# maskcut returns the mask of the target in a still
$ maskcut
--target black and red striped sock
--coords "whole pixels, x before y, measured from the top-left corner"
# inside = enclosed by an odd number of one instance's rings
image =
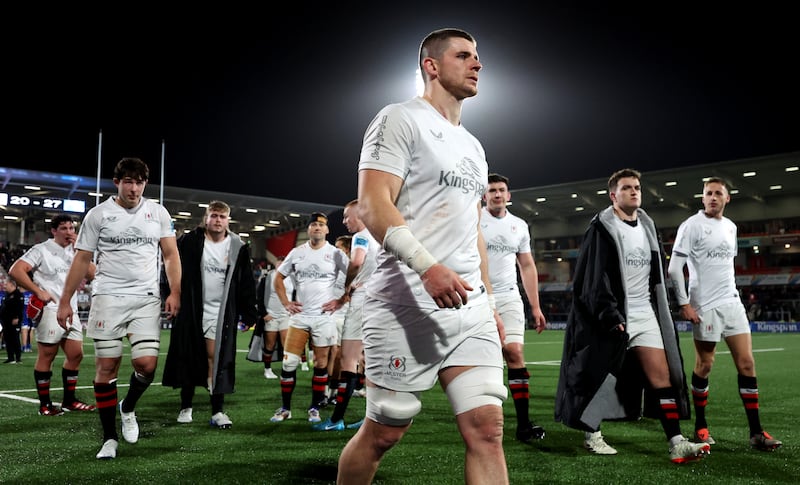
[[[46,406],[51,403],[50,392],[50,387],[52,372],[50,371],[43,372],[34,370],[34,377],[38,396],[41,406]]]
[[[103,430],[103,441],[110,439],[119,440],[116,428],[116,410],[118,402],[117,385],[115,380],[110,383],[94,383],[94,388],[95,398],[100,419]]]
[[[691,380],[691,389],[693,402],[695,413],[695,430],[699,430],[708,427],[705,414],[705,410],[708,402],[708,398],[709,382],[708,378],[703,378],[694,373],[693,372]]]
[[[739,374],[738,381],[739,393],[744,406],[750,430],[751,436],[762,432],[759,414],[759,394],[756,376],[746,376]]]

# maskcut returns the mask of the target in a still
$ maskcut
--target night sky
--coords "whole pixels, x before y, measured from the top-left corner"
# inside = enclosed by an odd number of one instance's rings
[[[188,12],[172,12],[157,20],[145,12],[93,22],[89,15],[36,27],[22,35],[3,32],[0,165],[95,176],[99,130],[103,131],[103,178],[110,178],[113,166],[122,156],[138,156],[150,164],[153,184],[160,181],[161,142],[165,141],[165,180],[167,185],[342,205],[356,196],[356,170],[364,129],[381,106],[413,97],[418,44],[431,29],[460,26],[476,36],[482,63],[478,96],[464,102],[463,124],[484,143],[491,170],[510,176],[513,189],[604,177],[622,166],[648,171],[800,150],[800,90],[794,69],[800,56],[791,7],[753,7],[739,10],[697,6],[678,2],[585,9],[563,2],[495,3],[436,3],[434,10],[407,2],[380,3],[350,2],[277,15],[244,10],[194,12],[202,21],[190,21]]]

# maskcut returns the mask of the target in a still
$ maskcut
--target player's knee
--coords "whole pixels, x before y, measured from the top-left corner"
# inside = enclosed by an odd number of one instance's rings
[[[101,358],[119,358],[122,356],[123,348],[123,344],[121,339],[116,339],[112,340],[95,340],[94,343],[95,354]]]
[[[460,374],[449,383],[446,390],[446,394],[456,415],[487,405],[502,407],[503,402],[507,397],[507,389],[503,384],[503,369],[496,367],[474,367]]]
[[[713,367],[714,362],[714,358],[706,358],[697,361],[695,367],[695,373],[699,375],[708,375],[711,371]]]
[[[413,419],[421,410],[421,403],[417,393],[398,391],[393,391],[378,387],[370,387],[367,387],[367,405],[366,416],[371,419],[381,424],[400,427],[409,425]]]
[[[82,352],[77,354],[65,354],[65,367],[71,369],[77,369],[82,361],[83,356]]]
[[[301,362],[301,357],[295,353],[284,352],[282,364],[282,370],[287,372],[291,372],[295,371]]]
[[[751,356],[743,358],[738,359],[736,364],[737,370],[739,374],[744,375],[750,376],[755,375],[755,363],[754,359],[751,354]]]
[[[135,371],[132,377],[141,383],[147,385],[151,384],[154,379],[154,374],[151,373],[147,374],[140,373],[139,371]]]
[[[129,339],[131,347],[131,358],[134,360],[144,357],[158,357],[160,346],[160,339],[149,336],[145,336],[131,335]]]

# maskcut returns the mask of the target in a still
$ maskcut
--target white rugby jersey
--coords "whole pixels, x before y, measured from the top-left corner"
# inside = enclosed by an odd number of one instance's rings
[[[344,295],[345,291],[346,272],[344,273],[338,273],[335,284],[334,294],[335,298],[339,298]]]
[[[345,294],[346,271],[338,274],[335,285],[334,298],[340,298]],[[349,307],[349,301],[343,304],[340,308],[331,313],[334,315],[344,317]]]
[[[737,239],[737,227],[731,220],[725,217],[719,219],[707,217],[702,210],[690,217],[679,226],[672,252],[687,256],[687,264],[689,272],[689,291],[690,305],[699,310],[709,310],[721,305],[741,301],[735,282],[734,259],[738,252]]]
[[[356,232],[353,236],[351,243],[351,255],[354,255],[357,249],[365,251],[365,258],[356,276],[351,283],[353,287],[363,284],[375,271],[377,267],[377,255],[380,245],[371,235],[365,227],[363,230]],[[360,288],[355,291],[361,291]]]
[[[97,264],[96,277],[92,285],[92,295],[110,294],[125,295],[159,295],[158,250],[161,238],[176,236],[169,212],[163,206],[143,197],[138,206],[132,209],[126,209],[117,204],[115,195],[88,211],[81,225],[75,249],[97,252]]]
[[[438,261],[454,271],[478,292],[481,287],[480,270],[480,257],[477,246],[478,205],[487,186],[488,168],[483,147],[463,126],[454,126],[422,98],[418,97],[403,103],[388,105],[379,112],[366,130],[360,156],[359,170],[372,169],[390,173],[404,180],[395,204],[414,235]],[[376,272],[366,281],[367,294],[382,301],[434,309],[438,307],[425,290],[419,275],[382,248],[378,251]]]
[[[274,289],[274,283],[277,273],[277,269],[272,269],[266,276],[268,279],[266,284],[270,285],[265,290],[265,304],[268,314],[275,318],[279,318],[290,315],[289,313],[280,301]],[[291,301],[294,290],[293,278],[289,277],[283,280],[283,281],[287,296]]]
[[[302,305],[302,314],[319,316],[323,314],[321,307],[325,303],[341,296],[342,290],[335,287],[339,273],[346,273],[348,262],[346,254],[326,241],[325,245],[316,250],[311,247],[309,242],[292,249],[278,269],[282,275],[294,278],[295,288],[297,292],[297,299]],[[291,295],[287,292],[287,298]]]
[[[55,310],[58,305],[57,301],[60,297],[64,287],[66,277],[74,257],[74,250],[71,244],[62,248],[53,238],[31,247],[20,259],[29,264],[33,270],[33,281],[41,288],[47,291],[54,299],[46,305]],[[71,306],[77,312],[77,292],[71,297]]]
[[[517,254],[526,253],[531,253],[529,229],[525,221],[507,211],[504,217],[498,218],[493,216],[484,206],[481,217],[481,228],[487,247],[489,277],[493,292],[498,294],[513,291],[518,293],[517,278]]]
[[[634,227],[626,223],[617,217],[613,217],[622,240],[622,248],[623,259],[622,264],[626,286],[627,309],[630,310],[650,308],[650,283],[651,261],[652,257],[643,226],[639,223]]]
[[[222,302],[226,276],[229,264],[229,255],[231,243],[231,238],[227,236],[222,241],[216,242],[204,237],[204,247],[201,262],[203,271],[202,275],[203,303],[203,321],[217,320]]]

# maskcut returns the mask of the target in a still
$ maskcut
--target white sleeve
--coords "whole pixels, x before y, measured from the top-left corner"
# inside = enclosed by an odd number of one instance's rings
[[[409,171],[409,165],[412,158],[411,147],[415,146],[415,135],[416,131],[405,108],[397,104],[393,104],[383,108],[371,122],[365,133],[360,156],[359,169],[372,169],[390,173],[400,178],[405,178]]]
[[[686,291],[686,284],[684,274],[684,267],[687,260],[686,256],[677,254],[674,250],[669,261],[668,272],[679,305],[683,306],[684,305],[689,304],[689,298]]]

